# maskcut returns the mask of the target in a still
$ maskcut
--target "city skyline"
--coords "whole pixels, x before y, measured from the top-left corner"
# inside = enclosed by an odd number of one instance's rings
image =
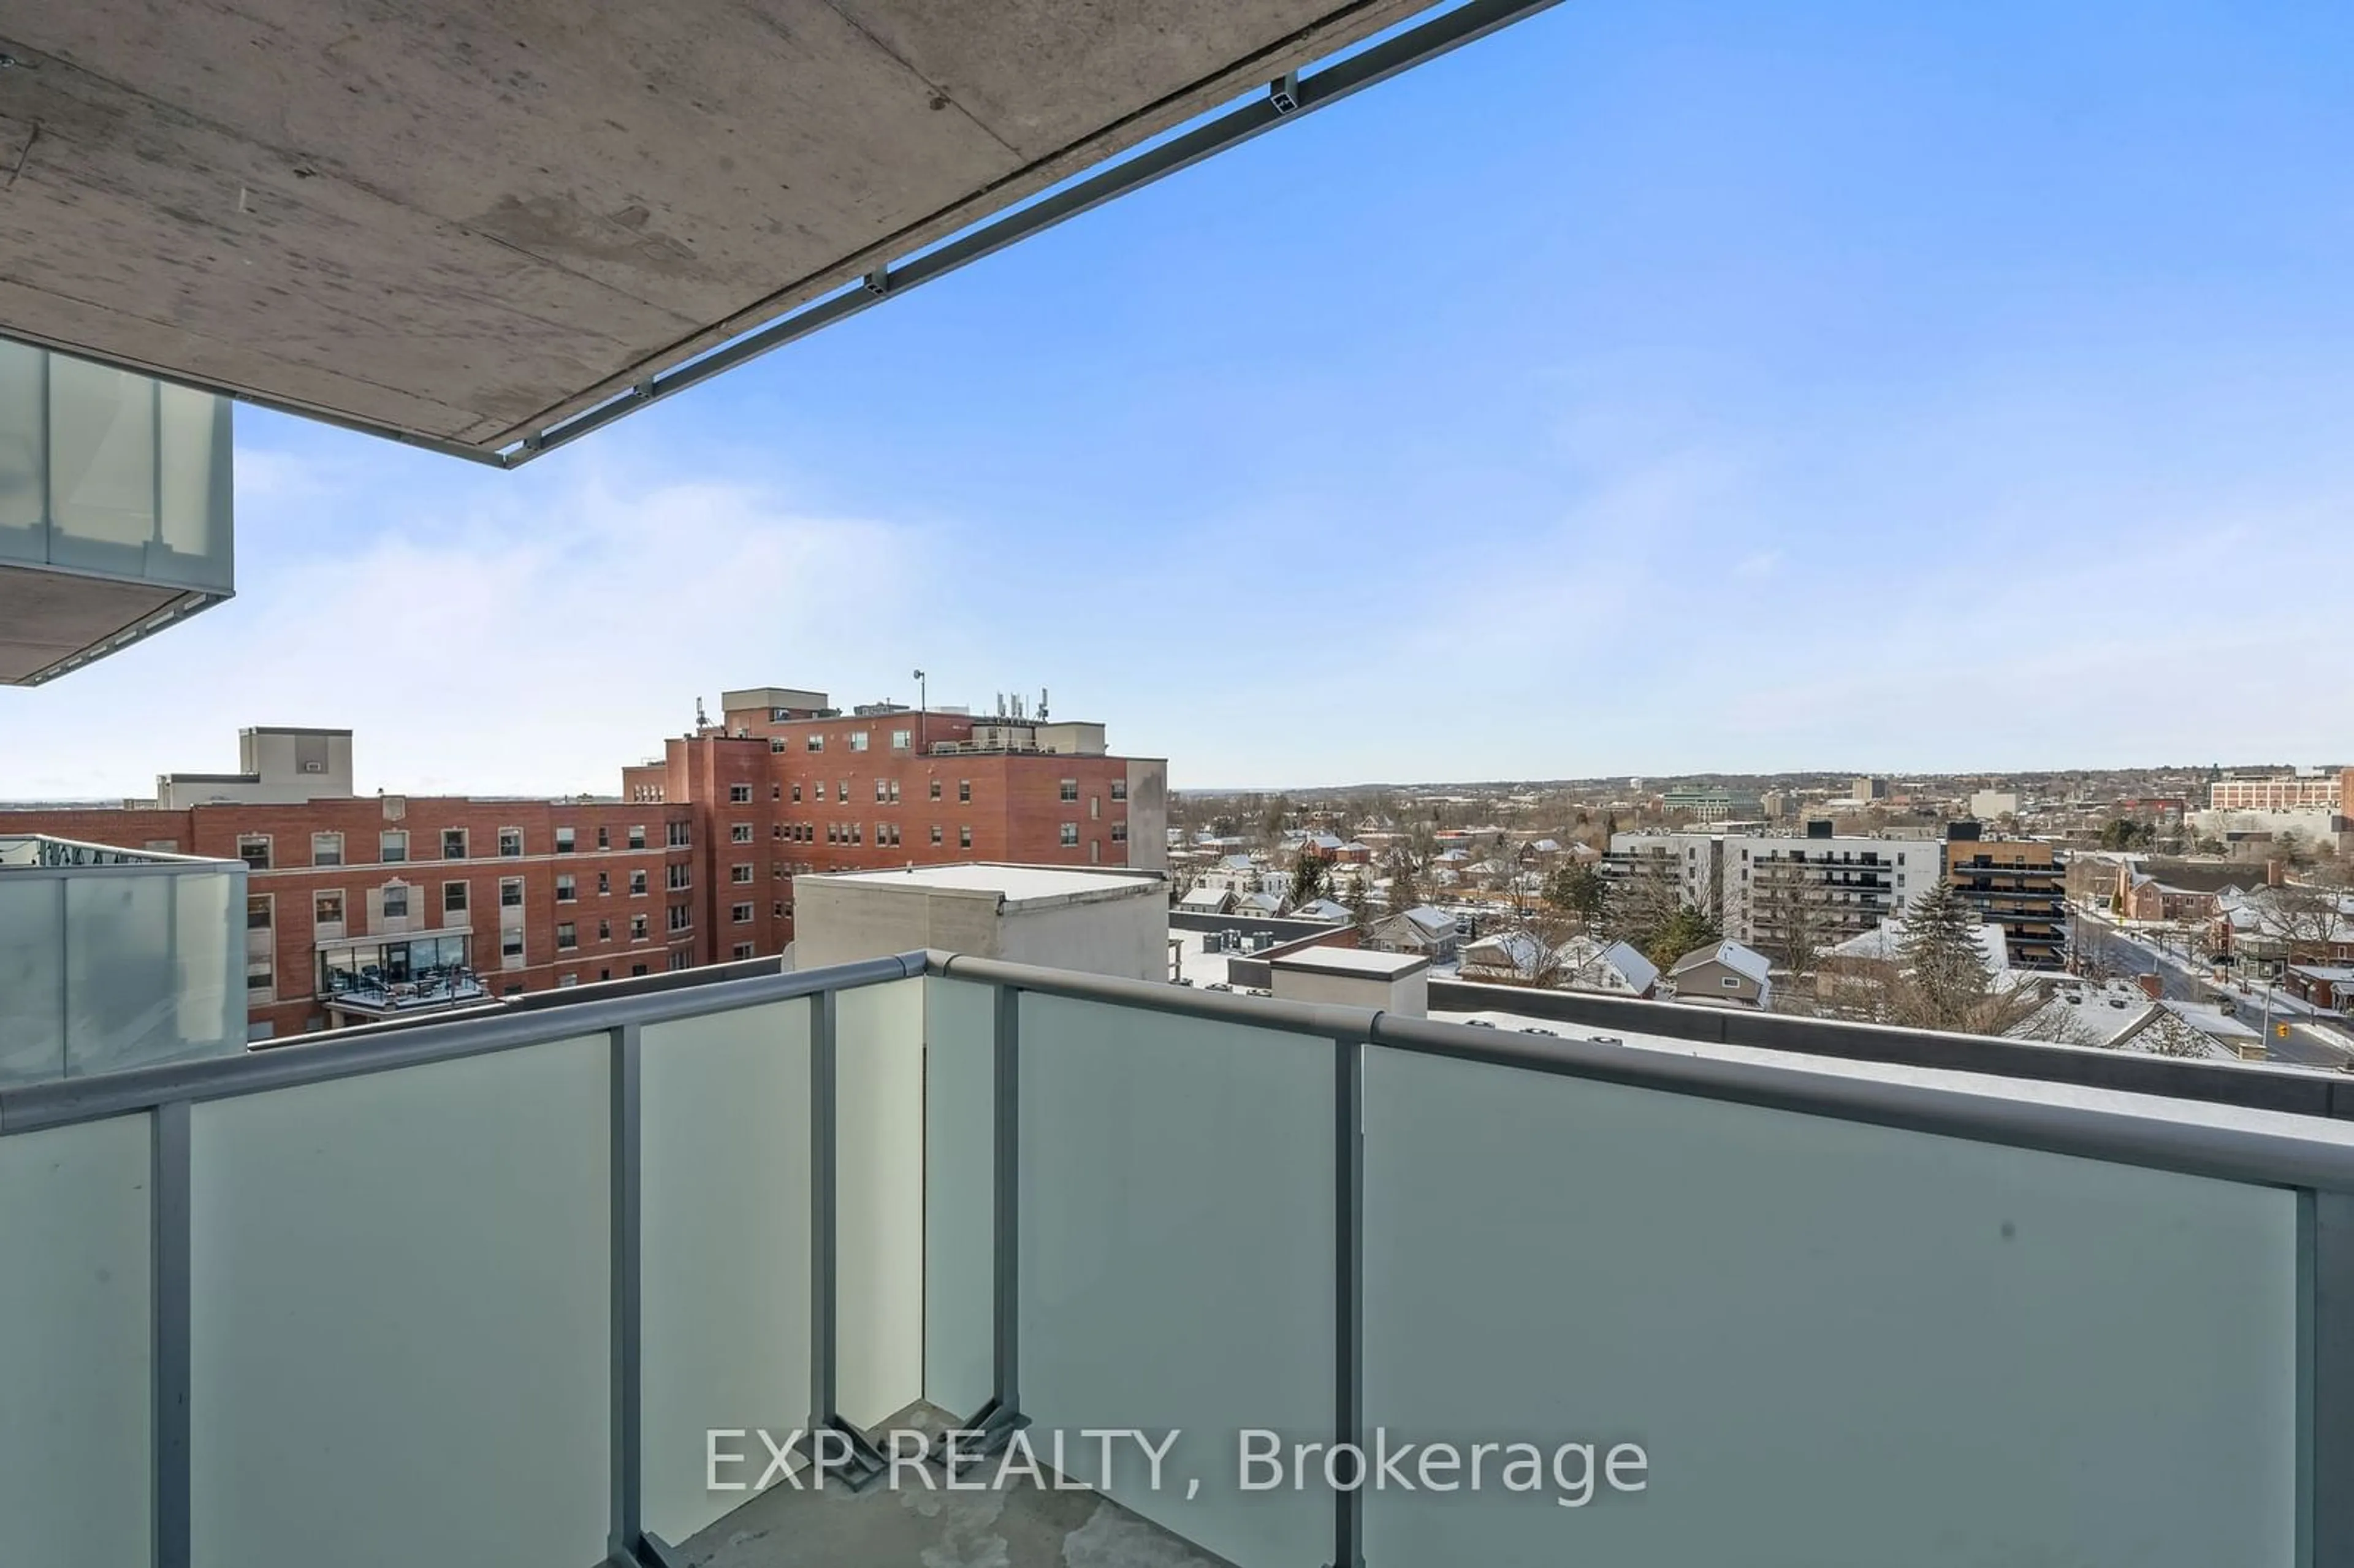
[[[2354,404],[2354,309],[2336,278],[2354,226],[2354,115],[2328,79],[2354,19],[2283,14],[2258,33],[2201,6],[2035,17],[2036,50],[2014,48],[2026,11],[1893,16],[1857,5],[1705,19],[1610,6],[1565,7],[1120,202],[513,473],[493,473],[313,424],[239,412],[239,597],[158,641],[8,700],[11,725],[43,740],[0,755],[0,799],[136,796],[159,768],[214,766],[239,726],[354,727],[370,785],[402,792],[596,792],[726,685],[811,681],[849,702],[914,697],[917,665],[942,703],[1052,687],[1058,712],[1108,722],[1189,789],[1280,779],[1775,772],[1866,758],[1878,770],[1999,773],[2182,756],[2328,758],[2343,746],[2323,689],[2354,650],[2341,618],[2303,590],[2345,539],[2354,476],[2341,434]]]

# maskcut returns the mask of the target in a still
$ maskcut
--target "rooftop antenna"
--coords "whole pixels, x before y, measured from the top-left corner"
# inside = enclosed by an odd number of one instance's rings
[[[708,726],[708,722],[704,701],[699,695],[695,701],[695,723],[698,732]]]
[[[1048,720],[1048,689],[1042,686],[1037,711],[1037,717],[1042,722]]]

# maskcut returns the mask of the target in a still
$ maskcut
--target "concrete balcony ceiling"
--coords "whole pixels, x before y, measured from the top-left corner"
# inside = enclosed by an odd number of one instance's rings
[[[366,6],[297,0],[84,0],[0,13],[0,334],[443,448],[491,454],[1203,113],[1409,16],[1423,0],[997,0],[952,6],[906,0],[674,0],[663,5],[577,7],[546,0],[391,0]]]

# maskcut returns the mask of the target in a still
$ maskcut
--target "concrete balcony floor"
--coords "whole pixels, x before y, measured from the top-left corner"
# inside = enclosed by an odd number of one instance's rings
[[[1041,1489],[1018,1481],[1004,1489],[948,1491],[877,1482],[860,1494],[832,1484],[821,1490],[774,1486],[675,1549],[690,1568],[1232,1568],[1229,1563],[1092,1491]],[[892,1419],[885,1426],[940,1430],[947,1424],[938,1412],[920,1405]]]

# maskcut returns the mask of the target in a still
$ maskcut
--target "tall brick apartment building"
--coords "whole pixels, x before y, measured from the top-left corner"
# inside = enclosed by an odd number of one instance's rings
[[[968,861],[1166,868],[1166,761],[1110,755],[1102,725],[875,705],[840,712],[820,692],[769,687],[724,693],[722,722],[667,742],[664,758],[623,769],[625,801],[689,809],[693,835],[712,872],[695,890],[695,920],[713,934],[714,960],[779,952],[792,938],[792,878],[805,873]]]
[[[817,693],[763,688],[723,697],[725,722],[668,743],[664,762],[625,769],[620,800],[355,795],[352,788],[350,731],[263,728],[240,732],[241,773],[163,775],[154,804],[0,810],[0,830],[245,861],[249,868],[246,943],[249,1018],[255,1038],[280,1037],[487,995],[502,996],[779,953],[792,938],[792,877],[803,872],[971,860],[1160,867],[1165,863],[1165,763],[1106,755],[1100,727],[884,708],[841,715]]]

